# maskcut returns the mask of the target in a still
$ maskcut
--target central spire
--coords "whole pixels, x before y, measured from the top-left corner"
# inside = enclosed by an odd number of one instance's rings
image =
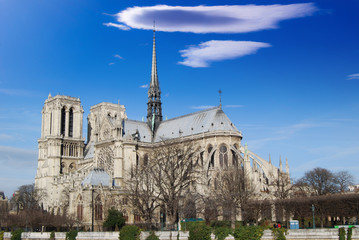
[[[155,28],[154,26],[153,35],[153,42],[152,63],[151,79],[150,86],[148,92],[148,101],[147,106],[148,104],[147,117],[147,122],[151,129],[153,134],[154,134],[159,125],[162,120],[161,97],[161,93],[158,79],[157,70],[156,49]]]

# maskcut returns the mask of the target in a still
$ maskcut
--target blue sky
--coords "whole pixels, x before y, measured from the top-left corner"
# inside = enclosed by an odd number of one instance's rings
[[[292,178],[300,178],[306,171],[319,166],[335,171],[348,170],[359,180],[359,27],[359,0],[285,1],[214,1],[167,1],[63,0],[0,0],[0,187],[9,197],[19,185],[33,183],[37,165],[37,140],[40,136],[42,106],[49,93],[80,97],[85,111],[85,120],[91,106],[104,101],[124,104],[129,118],[141,120],[146,113],[147,92],[146,85],[150,80],[153,18],[156,22],[158,72],[162,93],[163,115],[170,118],[219,104],[218,89],[222,90],[222,101],[224,111],[243,134],[243,143],[247,143],[250,149],[267,160],[270,153],[273,164],[278,165],[279,157],[288,157]]]

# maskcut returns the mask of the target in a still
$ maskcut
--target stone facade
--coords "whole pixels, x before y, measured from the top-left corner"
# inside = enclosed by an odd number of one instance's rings
[[[134,213],[128,203],[125,190],[126,179],[132,167],[149,160],[152,151],[165,139],[177,143],[188,143],[199,146],[202,162],[200,172],[204,185],[198,187],[198,191],[210,192],[216,177],[217,172],[230,167],[235,164],[241,164],[251,180],[256,192],[265,194],[270,191],[271,185],[282,173],[289,178],[288,162],[286,162],[286,171],[283,171],[281,162],[279,168],[275,167],[271,162],[263,159],[241,144],[242,135],[223,111],[221,105],[216,107],[167,120],[162,120],[161,94],[157,74],[155,43],[154,38],[152,75],[148,95],[148,101],[147,122],[128,119],[124,105],[103,102],[91,107],[88,117],[88,131],[86,144],[82,132],[83,112],[80,99],[61,95],[53,96],[49,95],[45,102],[42,113],[42,128],[41,137],[38,141],[39,147],[39,153],[37,173],[35,179],[35,187],[43,192],[42,204],[44,209],[58,214],[65,213],[73,216],[80,220],[87,229],[94,226],[95,230],[101,228],[107,209],[114,207],[122,211],[130,224],[141,220]],[[272,197],[268,195],[262,198]]]

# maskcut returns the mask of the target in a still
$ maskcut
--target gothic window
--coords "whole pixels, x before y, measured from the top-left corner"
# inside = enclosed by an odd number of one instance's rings
[[[123,198],[122,200],[122,204],[125,205],[129,204],[128,203],[128,199],[127,198]]]
[[[73,137],[73,108],[71,108],[69,112],[69,130],[68,135],[69,137]]]
[[[65,135],[65,129],[66,113],[65,108],[64,106],[61,110],[61,130],[60,134],[62,135]]]
[[[200,161],[202,167],[204,163],[204,153],[203,150],[200,154]]]
[[[69,170],[72,172],[74,169],[74,163],[71,163],[69,166]]]
[[[50,113],[50,130],[49,128],[50,132],[50,136],[52,132],[52,113]]]
[[[82,198],[80,195],[78,199],[77,212],[77,220],[82,221],[83,217],[83,207]]]
[[[214,160],[215,152],[215,150],[211,156],[210,163],[209,164],[209,168],[214,168],[214,162],[215,158]],[[209,145],[208,150],[208,154],[210,154],[211,153],[213,149],[212,145]]]
[[[102,206],[101,197],[99,196],[97,196],[95,200],[95,220],[102,220]]]
[[[227,149],[226,145],[222,144],[220,147],[220,151],[219,158],[220,166],[223,170],[223,168],[226,169],[228,168],[228,156]]]
[[[137,222],[141,222],[141,216],[136,213],[134,215],[134,222],[136,223]]]
[[[114,154],[111,148],[109,147],[102,147],[100,151],[98,157],[98,167],[102,168],[111,176],[113,176],[114,159]]]
[[[126,211],[124,210],[122,210],[123,217],[125,218],[125,222],[128,222],[128,215]]]
[[[232,150],[231,149],[232,155],[232,165],[234,166],[238,166],[238,155]]]
[[[148,154],[145,154],[144,156],[143,165],[146,166],[147,166],[148,162]]]

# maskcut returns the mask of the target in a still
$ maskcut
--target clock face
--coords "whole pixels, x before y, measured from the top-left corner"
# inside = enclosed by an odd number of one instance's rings
[[[98,167],[102,168],[111,176],[113,176],[114,160],[114,155],[113,150],[109,147],[104,147],[100,149],[98,156]]]

